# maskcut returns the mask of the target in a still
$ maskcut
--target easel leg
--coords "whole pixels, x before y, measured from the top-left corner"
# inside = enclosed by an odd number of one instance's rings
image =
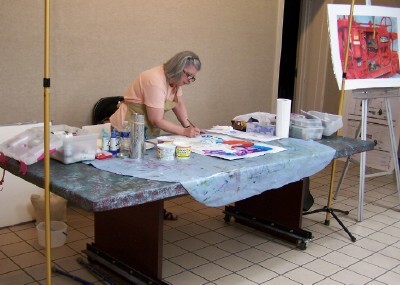
[[[391,109],[390,103],[388,99],[389,98],[385,98],[385,102],[387,113],[387,120],[389,128],[390,137],[392,150],[392,158],[394,166],[396,179],[397,185],[397,189],[399,197],[400,199],[400,185],[399,168],[399,164],[398,157],[396,151],[396,146],[397,144],[395,139],[393,123]]]
[[[359,222],[363,220],[363,209],[364,201],[365,183],[365,179],[366,157],[366,152],[362,152],[361,154],[360,152],[360,167],[359,172],[360,170],[359,189],[359,199],[358,208],[357,221],[360,221]],[[361,130],[361,140],[366,140],[367,128],[367,123],[368,103],[368,99],[363,99],[361,100],[362,108]]]

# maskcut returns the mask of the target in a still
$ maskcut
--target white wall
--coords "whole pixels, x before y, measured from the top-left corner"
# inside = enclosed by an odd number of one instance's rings
[[[184,91],[191,119],[203,128],[218,124],[229,124],[231,118],[237,115],[257,111],[275,112],[275,103],[277,95],[277,71],[279,66],[281,21],[283,0],[123,0],[58,0],[51,2],[50,93],[51,119],[54,124],[66,124],[79,127],[91,123],[91,110],[96,101],[105,96],[120,96],[133,77],[143,70],[161,64],[177,52],[189,49],[198,53],[203,63],[203,69],[198,75],[198,80],[190,86],[185,87]],[[0,0],[0,97],[0,124],[34,120],[43,121],[43,96],[44,0]]]

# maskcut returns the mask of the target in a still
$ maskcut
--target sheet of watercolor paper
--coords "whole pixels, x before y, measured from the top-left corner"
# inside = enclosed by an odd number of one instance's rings
[[[169,136],[175,140],[191,146],[193,153],[221,158],[229,160],[241,159],[245,158],[261,156],[267,153],[275,153],[286,150],[284,148],[257,142],[253,143],[248,140],[239,139],[224,135],[208,133],[209,134],[202,134],[194,138],[190,138],[176,135]]]

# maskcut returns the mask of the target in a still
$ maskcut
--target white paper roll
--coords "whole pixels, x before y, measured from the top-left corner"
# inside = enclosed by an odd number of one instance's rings
[[[289,135],[290,117],[291,111],[291,100],[287,99],[277,99],[277,104],[276,131],[276,136],[284,138],[287,138]]]

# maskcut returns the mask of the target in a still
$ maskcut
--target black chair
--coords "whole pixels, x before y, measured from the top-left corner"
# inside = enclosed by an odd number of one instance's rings
[[[92,123],[93,125],[105,123],[109,121],[109,118],[118,108],[119,103],[124,100],[124,96],[115,96],[113,97],[106,97],[99,99],[96,103],[93,108],[92,115]]]

